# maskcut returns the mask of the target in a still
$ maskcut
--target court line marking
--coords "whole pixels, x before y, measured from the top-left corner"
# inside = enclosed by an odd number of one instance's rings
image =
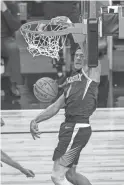
[[[34,111],[32,112],[36,111],[34,112],[46,110],[44,109],[26,109],[22,110],[24,109],[18,110],[14,109],[12,110],[2,110],[0,111],[4,113],[5,112],[28,112],[26,111],[30,112],[29,111],[31,112]],[[116,111],[121,110],[122,111],[123,110],[124,112],[124,108],[122,107],[117,107],[115,108],[97,108],[96,111],[109,111],[107,110],[112,111]],[[60,112],[62,112],[63,114],[64,110],[65,109],[60,109],[59,113]]]
[[[117,130],[114,129],[112,130],[92,130],[92,132],[124,132],[124,129],[115,129]],[[32,134],[29,132],[2,132],[1,135],[4,134]],[[50,134],[59,133],[59,131],[45,131],[41,132],[41,134]]]

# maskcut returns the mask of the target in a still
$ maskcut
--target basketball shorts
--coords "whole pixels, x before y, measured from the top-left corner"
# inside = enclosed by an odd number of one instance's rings
[[[58,137],[59,141],[57,146],[55,149],[53,156],[53,161],[60,159],[60,164],[63,166],[68,167],[72,167],[72,165],[77,165],[78,163],[79,158],[81,150],[87,145],[85,144],[87,144],[92,132],[91,127],[90,125],[81,123],[69,123],[65,122],[61,124]]]

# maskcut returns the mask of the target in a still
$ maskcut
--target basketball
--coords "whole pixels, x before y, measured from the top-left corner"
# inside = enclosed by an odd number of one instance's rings
[[[34,85],[33,91],[35,96],[40,102],[45,103],[49,103],[53,101],[57,97],[58,91],[58,86],[55,80],[52,79],[48,77],[44,77],[36,81],[36,83]]]

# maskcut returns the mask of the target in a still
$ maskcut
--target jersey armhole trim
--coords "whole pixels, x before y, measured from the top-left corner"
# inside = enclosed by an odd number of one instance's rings
[[[82,72],[84,75],[90,82],[93,81],[92,79],[88,77],[88,76],[84,71],[82,67]]]

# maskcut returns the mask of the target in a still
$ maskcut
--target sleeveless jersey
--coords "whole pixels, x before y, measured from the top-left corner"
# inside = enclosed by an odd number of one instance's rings
[[[65,101],[65,113],[66,121],[69,122],[79,122],[89,123],[89,118],[95,110],[97,105],[97,101],[98,87],[99,84],[94,81],[93,81],[86,75],[84,71],[80,70],[79,72],[74,72],[70,77],[66,79],[67,84],[65,90],[64,89]]]

